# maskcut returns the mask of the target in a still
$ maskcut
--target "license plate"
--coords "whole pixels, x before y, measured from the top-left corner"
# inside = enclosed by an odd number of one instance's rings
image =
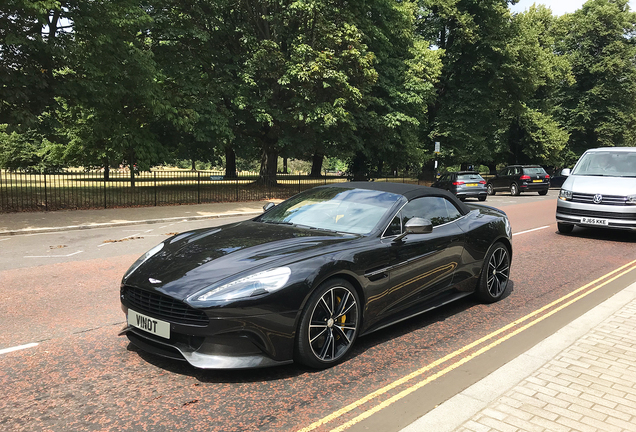
[[[533,183],[541,183],[544,181],[542,180],[533,180]]]
[[[170,338],[170,323],[153,318],[139,313],[131,309],[128,309],[128,313],[127,320],[128,324],[152,334],[168,339]]]
[[[584,217],[582,218],[581,219],[581,223],[593,225],[602,225],[607,226],[608,224],[608,220],[606,219],[592,218],[588,218]]]
[[[469,187],[475,187],[479,185],[476,183],[469,183],[465,185]]]

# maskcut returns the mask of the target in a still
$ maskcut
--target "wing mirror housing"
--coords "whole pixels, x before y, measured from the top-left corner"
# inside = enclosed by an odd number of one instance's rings
[[[564,176],[569,176],[571,172],[572,171],[568,168],[565,168],[561,170],[561,175]]]
[[[275,205],[275,204],[271,202],[269,202],[263,206],[263,211],[266,212],[276,206]]]
[[[433,232],[433,227],[432,222],[428,219],[415,217],[409,220],[405,225],[405,229],[403,233],[397,237],[396,237],[394,241],[399,241],[407,235],[410,234],[427,234]]]

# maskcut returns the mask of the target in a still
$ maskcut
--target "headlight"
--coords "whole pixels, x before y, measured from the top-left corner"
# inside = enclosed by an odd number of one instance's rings
[[[636,205],[636,195],[629,195],[631,196],[627,196],[627,198],[626,203],[629,204]]]
[[[281,267],[253,274],[212,289],[202,294],[195,295],[192,299],[197,302],[228,300],[232,300],[242,298],[247,298],[252,296],[274,292],[285,286],[291,274],[290,268],[286,267]]]
[[[571,191],[563,189],[561,189],[558,197],[561,200],[572,200],[573,193]]]
[[[162,242],[156,246],[151,249],[139,258],[127,271],[124,276],[124,280],[129,276],[146,261],[153,256],[163,249],[164,243]]]

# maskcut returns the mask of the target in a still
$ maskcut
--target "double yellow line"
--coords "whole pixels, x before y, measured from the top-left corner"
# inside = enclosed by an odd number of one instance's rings
[[[530,321],[469,355],[462,358],[438,372],[415,383],[391,397],[367,410],[349,421],[331,430],[331,432],[338,432],[343,431],[369,417],[453,370],[560,311],[622,276],[636,269],[636,260],[635,260],[589,283],[513,322],[413,372],[371,393],[364,397],[301,429],[297,432],[309,432],[336,419],[378,397],[422,375],[428,371],[446,362],[459,356],[489,340],[494,338],[528,321]]]

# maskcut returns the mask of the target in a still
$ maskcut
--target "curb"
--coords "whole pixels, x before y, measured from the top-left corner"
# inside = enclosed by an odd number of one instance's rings
[[[229,213],[193,216],[185,216],[142,220],[100,223],[96,223],[56,227],[26,228],[14,230],[0,231],[0,236],[7,236],[33,234],[65,231],[122,226],[157,223],[175,221],[182,221],[210,219],[257,215],[262,214],[262,211],[256,211],[250,212]]]

